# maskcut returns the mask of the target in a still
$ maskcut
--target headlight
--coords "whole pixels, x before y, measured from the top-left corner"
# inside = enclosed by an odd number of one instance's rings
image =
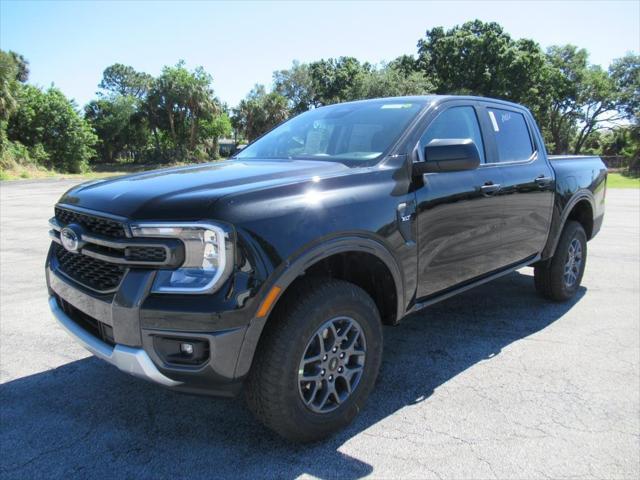
[[[166,224],[156,223],[152,224],[139,224],[131,225],[131,230],[134,237],[151,237],[174,238],[180,239],[185,244],[185,261],[179,269],[173,270],[158,270],[151,291],[158,293],[210,293],[216,290],[228,277],[233,267],[233,244],[227,232],[219,226],[209,224],[191,223],[187,224],[177,223]]]

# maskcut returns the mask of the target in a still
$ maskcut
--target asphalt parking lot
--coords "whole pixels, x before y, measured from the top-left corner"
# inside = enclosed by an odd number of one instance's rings
[[[325,443],[309,446],[292,446],[281,441],[254,421],[241,402],[175,394],[124,374],[91,356],[56,325],[47,308],[43,263],[48,246],[47,221],[57,198],[73,181],[36,181],[0,184],[0,475],[2,479],[43,477],[114,478],[286,478],[307,477],[351,479],[369,476],[380,478],[638,478],[640,474],[640,190],[609,190],[607,197],[607,213],[603,230],[589,246],[587,269],[579,296],[569,304],[550,304],[536,297],[529,268],[433,306],[405,320],[399,327],[385,327],[385,358],[377,389],[353,425]]]

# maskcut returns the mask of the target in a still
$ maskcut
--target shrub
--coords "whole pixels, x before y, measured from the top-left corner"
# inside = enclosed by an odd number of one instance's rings
[[[73,104],[57,89],[52,87],[46,91],[27,85],[22,88],[17,109],[10,118],[7,131],[9,140],[16,141],[28,147],[38,165],[66,172],[79,173],[87,170],[89,160],[96,155],[93,147],[97,142],[97,138],[90,126],[76,111]]]

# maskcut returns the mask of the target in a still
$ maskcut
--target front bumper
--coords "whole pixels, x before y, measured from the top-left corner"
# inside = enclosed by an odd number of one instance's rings
[[[241,279],[231,279],[233,283],[223,292],[207,295],[165,295],[151,294],[149,288],[153,279],[153,270],[129,269],[115,293],[107,294],[93,292],[58,271],[55,256],[50,252],[46,266],[46,275],[49,292],[49,306],[57,321],[75,340],[95,355],[125,372],[169,388],[187,392],[221,396],[235,396],[241,389],[246,372],[236,373],[238,361],[242,355],[246,332],[252,318],[246,304],[239,304],[237,298],[246,288]],[[195,365],[176,364],[167,359],[158,345],[165,339],[203,342],[209,351],[205,362]],[[109,335],[102,335],[107,330]]]
[[[59,306],[55,297],[49,297],[49,306],[58,323],[79,343],[96,356],[109,363],[113,364],[122,371],[143,379],[151,381],[167,387],[176,387],[183,383],[171,379],[161,373],[144,350],[140,348],[134,348],[117,344],[113,347],[102,341],[88,332],[71,319]]]

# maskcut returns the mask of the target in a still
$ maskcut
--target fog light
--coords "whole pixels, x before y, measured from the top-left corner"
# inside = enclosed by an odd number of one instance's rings
[[[187,338],[163,337],[154,335],[153,341],[155,351],[162,361],[168,364],[185,365],[190,365],[194,366],[203,364],[210,358],[210,348],[208,340],[199,338]]]

